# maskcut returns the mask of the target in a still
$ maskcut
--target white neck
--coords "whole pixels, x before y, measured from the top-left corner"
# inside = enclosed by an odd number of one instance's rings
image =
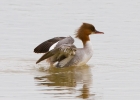
[[[87,52],[91,55],[93,54],[93,47],[91,41],[87,41],[84,46],[84,48],[86,51]]]
[[[92,44],[91,41],[87,41],[84,46],[84,48],[92,48]]]

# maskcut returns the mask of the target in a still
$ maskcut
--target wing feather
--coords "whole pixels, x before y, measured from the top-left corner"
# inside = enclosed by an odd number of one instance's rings
[[[55,37],[51,39],[50,39],[46,41],[45,41],[37,46],[34,50],[35,53],[44,53],[48,52],[50,47],[55,43],[67,37]]]
[[[54,58],[53,61],[58,61],[57,67],[62,67],[66,65],[74,56],[76,51],[76,49],[75,45],[71,44],[65,44],[61,45],[61,46],[50,51],[49,51],[42,56],[36,63],[38,63],[43,60],[48,59],[46,58],[52,57]],[[53,57],[54,55],[56,57]]]

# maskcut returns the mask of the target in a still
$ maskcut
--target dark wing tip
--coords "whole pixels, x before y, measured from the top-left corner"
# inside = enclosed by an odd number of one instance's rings
[[[57,50],[59,49],[54,49],[50,51],[49,51],[42,56],[36,63],[36,64],[52,56],[59,51]]]
[[[60,40],[64,39],[66,37],[55,37],[51,39],[50,39],[46,41],[45,41],[37,46],[34,50],[35,53],[45,53],[49,51],[49,49],[52,45]]]
[[[47,47],[45,44],[41,44],[35,48],[34,51],[36,53],[44,53],[50,50],[49,49],[48,47],[52,44],[48,44]]]
[[[38,61],[35,63],[38,64],[40,62]]]

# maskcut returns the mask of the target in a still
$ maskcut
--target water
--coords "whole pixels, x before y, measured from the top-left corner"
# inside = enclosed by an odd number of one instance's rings
[[[140,31],[139,29],[140,25],[140,0],[119,0],[121,1],[113,0],[108,0],[104,1],[98,0],[84,0],[70,1],[58,0],[60,1],[44,0],[40,1],[36,0],[16,0],[8,1],[10,0],[5,0],[0,3],[0,81],[0,100],[44,100],[48,99],[57,100],[80,100],[84,99],[89,100],[140,100],[140,79],[139,81],[140,73]],[[75,30],[83,23],[81,22],[86,22],[94,24],[97,30],[102,31],[106,34],[102,35],[95,35],[91,36],[91,40],[93,44],[94,50],[94,54],[92,58],[86,66],[82,66],[79,68],[72,68],[60,69],[52,68],[48,69],[48,65],[44,62],[43,62],[38,65],[35,64],[36,60],[42,55],[33,53],[33,49],[40,43],[46,40],[55,36],[68,36],[70,35],[74,37]],[[82,46],[81,42],[77,39],[75,39],[75,44],[78,48]]]

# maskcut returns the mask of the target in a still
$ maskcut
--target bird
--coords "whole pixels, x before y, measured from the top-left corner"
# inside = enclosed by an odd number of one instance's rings
[[[74,66],[81,66],[85,64],[89,61],[93,54],[93,47],[91,42],[90,39],[89,35],[94,34],[104,34],[104,32],[97,31],[93,25],[89,23],[82,23],[82,24],[76,32],[75,37],[81,40],[83,44],[83,47],[81,48],[77,48],[74,44],[74,38],[70,37],[72,36],[64,37],[55,37],[45,41],[37,46],[34,50],[35,53],[45,53],[42,57],[37,60],[36,64],[46,59],[49,63],[49,64],[59,68]]]

